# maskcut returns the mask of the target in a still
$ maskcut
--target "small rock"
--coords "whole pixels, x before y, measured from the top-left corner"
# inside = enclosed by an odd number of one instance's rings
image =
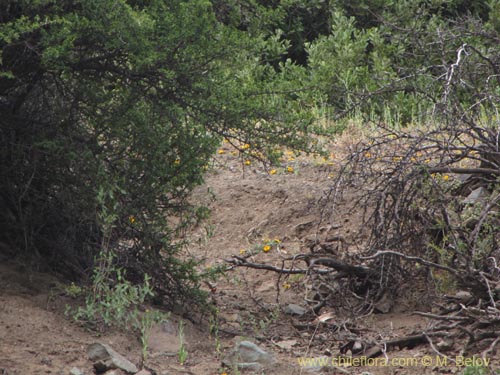
[[[467,291],[458,291],[457,293],[456,291],[455,298],[456,298],[463,302],[466,302],[472,299],[473,297],[472,293],[471,293]]]
[[[487,190],[483,187],[478,187],[469,194],[463,201],[463,203],[468,204],[475,204],[479,202],[483,201],[490,195]]]
[[[255,344],[249,341],[241,341],[231,353],[223,360],[223,364],[229,367],[238,366],[236,367],[242,370],[257,371],[262,371],[266,366],[268,367],[274,364],[274,358],[268,353]]]
[[[283,349],[290,350],[294,346],[297,344],[297,340],[284,340],[276,343],[277,346]]]
[[[302,307],[302,306],[295,304],[288,304],[284,309],[284,313],[290,315],[295,315],[300,316],[304,315],[307,311],[308,310]]]
[[[141,370],[134,375],[151,375],[151,372],[145,369],[143,369]]]
[[[106,371],[103,375],[124,375],[126,374],[123,370],[119,369],[114,369]]]
[[[265,364],[268,364],[273,362],[272,356],[255,344],[249,341],[242,341],[237,345],[237,349],[240,359],[244,362],[257,362]]]
[[[393,299],[389,296],[389,293],[385,293],[380,300],[376,302],[374,306],[376,311],[377,311],[384,314],[390,312],[394,304],[394,303]]]
[[[161,356],[177,356],[177,352],[181,344],[178,331],[178,325],[171,321],[166,321],[161,323],[155,324],[151,327],[148,338],[148,349],[152,357]]]
[[[360,352],[363,348],[363,344],[361,342],[357,341],[353,344],[352,350],[355,354],[356,353]]]
[[[468,179],[472,177],[472,174],[453,174],[453,178],[461,182],[462,183],[466,182]]]
[[[84,372],[80,369],[76,367],[73,367],[70,371],[70,375],[84,375]]]
[[[108,370],[117,369],[121,369],[129,373],[135,373],[139,371],[138,368],[124,357],[115,351],[109,346],[105,344],[99,343],[95,343],[90,345],[87,349],[87,353],[89,357],[94,363],[94,367],[99,374]]]

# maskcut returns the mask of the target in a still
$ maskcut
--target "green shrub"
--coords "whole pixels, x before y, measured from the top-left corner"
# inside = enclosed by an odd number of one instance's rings
[[[181,260],[179,256],[184,230],[203,218],[203,212],[188,202],[189,192],[202,181],[208,162],[223,137],[251,144],[264,152],[271,152],[275,143],[307,149],[311,118],[300,102],[292,100],[288,90],[295,89],[302,70],[288,62],[280,72],[254,58],[265,50],[266,41],[218,22],[208,0],[141,1],[125,0],[33,1],[3,1],[0,7],[0,205],[1,241],[8,243],[13,250],[11,255],[32,259],[39,267],[47,266],[73,279],[85,277],[96,266],[95,259],[103,248],[115,255],[117,269],[126,270],[129,283],[141,283],[147,273],[151,284],[166,303],[180,302],[197,297],[198,278],[193,260]],[[130,285],[122,291],[127,299],[133,291]]]

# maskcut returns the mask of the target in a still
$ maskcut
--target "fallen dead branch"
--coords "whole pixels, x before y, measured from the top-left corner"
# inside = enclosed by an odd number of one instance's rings
[[[340,232],[334,237],[342,246],[319,239],[308,244],[309,252],[282,260],[282,267],[251,262],[244,258],[235,256],[227,262],[235,266],[269,270],[285,275],[305,274],[310,292],[305,301],[315,306],[312,310],[319,315],[324,307],[339,312],[350,312],[354,318],[373,311],[388,312],[400,295],[402,285],[423,284],[423,293],[432,294],[441,305],[435,305],[432,313],[424,311],[414,313],[427,318],[433,323],[426,329],[409,336],[382,340],[363,341],[357,334],[347,339],[338,336],[346,349],[357,342],[363,342],[364,353],[372,356],[385,355],[386,351],[414,345],[429,345],[432,350],[440,355],[449,351],[491,353],[500,341],[500,192],[500,98],[496,89],[486,83],[472,82],[474,63],[458,68],[454,65],[443,71],[442,77],[455,77],[443,80],[443,100],[420,127],[392,128],[383,123],[373,124],[377,129],[371,137],[355,144],[335,175],[331,188],[322,199],[321,225],[335,222],[340,204],[351,204],[350,211],[361,210],[364,218],[357,231],[363,239],[355,255],[348,253],[347,234]],[[491,71],[489,77],[495,76],[500,68],[499,56],[491,56],[490,65],[482,67]],[[483,92],[471,94],[475,101],[465,105],[462,101],[464,91],[482,86]],[[471,48],[468,60],[473,59],[477,50]],[[357,197],[349,203],[344,200],[347,195]],[[452,340],[449,345],[436,339]],[[343,256],[331,256],[340,250]],[[296,262],[306,263],[297,268]]]

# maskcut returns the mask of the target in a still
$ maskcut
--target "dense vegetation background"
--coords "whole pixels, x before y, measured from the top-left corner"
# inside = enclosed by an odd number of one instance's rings
[[[128,270],[129,278],[141,281],[145,272],[152,276],[157,289],[173,301],[187,297],[199,281],[192,262],[178,259],[183,230],[206,217],[206,209],[188,204],[189,191],[201,183],[210,159],[224,136],[244,153],[246,143],[259,152],[258,157],[270,163],[278,157],[275,144],[313,152],[315,135],[326,135],[342,130],[343,119],[356,118],[394,129],[445,124],[442,134],[466,134],[486,146],[481,149],[491,183],[498,168],[498,127],[497,108],[500,86],[500,1],[389,1],[295,0],[273,1],[243,0],[83,0],[70,2],[54,0],[4,0],[0,6],[0,239],[10,255],[28,259],[38,266],[47,266],[71,278],[86,277],[101,259],[103,250],[113,252],[113,262]],[[384,235],[395,233],[389,226]]]

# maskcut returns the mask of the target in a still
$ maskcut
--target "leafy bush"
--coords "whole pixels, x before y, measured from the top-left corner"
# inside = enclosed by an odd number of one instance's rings
[[[101,249],[110,249],[116,256],[117,268],[127,270],[127,278],[133,283],[143,281],[145,272],[152,277],[151,284],[170,302],[191,298],[198,282],[193,261],[179,259],[183,230],[204,216],[203,211],[189,204],[187,198],[193,187],[201,183],[206,166],[222,137],[254,145],[265,152],[277,143],[307,149],[305,136],[310,130],[311,116],[304,112],[300,102],[291,100],[288,91],[302,71],[289,62],[278,72],[255,59],[264,49],[266,41],[217,22],[210,2],[206,0],[179,1],[85,0],[71,2],[46,0],[32,1],[4,1],[0,7],[0,124],[0,195],[2,232],[0,239],[12,247],[14,255],[33,259],[37,265],[47,265],[73,279],[87,275]]]

